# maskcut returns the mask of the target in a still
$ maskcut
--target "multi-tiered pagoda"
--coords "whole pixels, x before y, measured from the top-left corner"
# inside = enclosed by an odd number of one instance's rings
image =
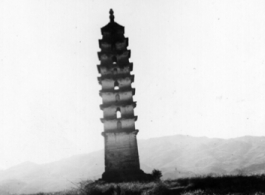
[[[101,134],[104,136],[105,144],[105,171],[102,176],[102,179],[106,181],[125,181],[142,180],[148,176],[140,169],[140,167],[136,135],[139,131],[135,129],[135,122],[138,118],[134,114],[134,109],[137,103],[133,101],[133,95],[135,94],[135,90],[131,85],[134,80],[134,75],[130,74],[133,68],[133,64],[129,62],[130,54],[130,50],[127,49],[129,39],[124,37],[124,27],[114,22],[113,10],[110,10],[110,22],[100,30],[103,36],[101,40],[99,40],[99,44],[101,51],[97,53],[101,64],[98,66],[98,70],[101,75],[98,79],[99,83],[103,88],[99,91],[103,101],[100,107],[103,112],[103,117],[101,120],[104,125],[104,132]]]

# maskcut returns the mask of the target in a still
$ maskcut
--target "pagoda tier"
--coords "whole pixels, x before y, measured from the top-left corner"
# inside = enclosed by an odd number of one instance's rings
[[[121,115],[121,117],[125,117],[128,118],[129,116],[133,116],[134,112],[134,108],[136,107],[136,102],[126,102],[123,104],[116,104],[104,105],[101,107],[101,111],[102,109],[103,111],[104,118],[116,118],[116,112],[119,111],[120,111]]]
[[[119,64],[113,64],[109,63],[111,64],[99,65],[98,66],[98,71],[100,75],[101,73],[101,77],[107,77],[111,75],[112,76],[123,76],[129,74],[130,76],[130,73],[133,69],[133,63]]]
[[[134,75],[111,75],[103,77],[98,77],[98,81],[101,86],[102,84],[102,88],[105,89],[112,88],[116,86],[121,88],[129,86],[134,82]],[[112,85],[109,85],[110,84]]]
[[[101,89],[99,93],[102,99],[102,105],[99,106],[103,112],[103,117],[101,121],[104,125],[104,132],[101,134],[104,136],[105,144],[105,171],[101,178],[106,181],[126,181],[145,180],[147,176],[140,168],[136,135],[139,131],[135,129],[135,123],[138,117],[134,115],[134,109],[137,103],[133,101],[133,97],[135,94],[135,89],[131,86],[134,81],[134,75],[130,74],[133,69],[133,64],[129,60],[131,55],[131,51],[127,49],[130,40],[124,36],[124,27],[115,22],[112,9],[110,12],[110,22],[100,30],[103,36],[99,43],[100,50],[98,53],[98,57],[100,61],[100,65],[97,66],[100,77],[98,77],[98,81],[101,86]]]
[[[99,60],[100,60],[102,65],[112,63],[114,62],[122,64],[126,64],[127,61],[128,63],[131,54],[130,50],[122,50],[120,51],[107,51],[99,52],[98,54]]]
[[[113,51],[114,48],[117,52],[118,51],[123,50],[127,48],[129,41],[129,39],[127,38],[120,38],[116,40],[112,41],[113,40],[109,40],[104,37],[106,39],[99,40],[99,46],[101,50],[105,52],[106,50],[106,52],[111,51]]]
[[[110,119],[103,118],[105,119],[101,119],[102,123],[104,123],[104,131],[106,132],[110,131],[118,133],[121,132],[131,130],[135,130],[135,121],[137,120],[137,116],[133,116],[135,117],[126,118]]]
[[[134,97],[131,96],[135,95],[135,89],[130,87],[128,87],[126,88],[117,90],[113,89],[108,89],[100,90],[99,94],[102,98],[103,99],[103,103],[115,102],[115,103],[117,102],[130,100]]]

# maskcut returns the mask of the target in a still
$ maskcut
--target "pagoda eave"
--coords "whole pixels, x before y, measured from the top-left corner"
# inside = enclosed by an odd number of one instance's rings
[[[109,104],[102,104],[100,105],[100,109],[103,110],[104,108],[113,107],[111,106],[119,107],[123,107],[127,105],[134,105],[135,108],[137,105],[137,103],[132,101],[126,102],[128,101],[125,102],[123,102],[112,104],[113,103]]]
[[[122,92],[120,93],[132,92],[132,95],[135,95],[135,88],[128,88],[124,89],[120,89],[118,90],[111,89],[113,90],[101,90],[100,89],[99,94],[102,98],[102,94],[107,93],[116,94]]]
[[[131,88],[127,87],[128,88],[121,88],[118,90],[112,89],[108,89],[100,90],[99,93],[101,97],[101,94],[106,93],[111,93],[115,94],[120,92],[125,93],[123,92],[128,92],[132,91],[132,94],[135,95],[135,88],[129,87]]]
[[[100,105],[100,109],[103,110],[106,108],[113,107],[117,108],[120,107],[130,106],[131,104],[134,108],[138,105],[137,104],[136,102],[127,102],[129,103],[125,102],[124,103],[116,104],[118,103],[114,104],[108,104],[110,105],[102,104]]]
[[[109,133],[111,134],[116,133],[133,133],[137,135],[139,131],[140,130],[132,129],[127,129],[125,130],[121,129],[119,130],[111,130],[105,131],[101,133],[102,135],[103,136],[104,136]]]
[[[132,116],[130,117],[126,118],[128,117],[118,118],[102,118],[99,120],[103,123],[106,121],[116,121],[119,122],[117,121],[127,120],[131,120],[129,119],[136,121],[137,121],[138,117],[139,116]]]

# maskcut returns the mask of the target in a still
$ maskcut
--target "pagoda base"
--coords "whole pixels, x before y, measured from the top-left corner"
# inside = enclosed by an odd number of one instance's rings
[[[139,181],[149,181],[153,180],[153,178],[151,174],[147,174],[145,173],[140,169],[138,170],[128,170],[112,171],[104,172],[102,175],[102,180],[106,181],[107,182],[122,182]]]

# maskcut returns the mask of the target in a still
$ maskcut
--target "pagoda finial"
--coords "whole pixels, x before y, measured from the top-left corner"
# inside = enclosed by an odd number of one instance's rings
[[[110,18],[110,22],[114,22],[114,12],[111,8],[109,12],[110,13],[110,17],[108,18]]]

